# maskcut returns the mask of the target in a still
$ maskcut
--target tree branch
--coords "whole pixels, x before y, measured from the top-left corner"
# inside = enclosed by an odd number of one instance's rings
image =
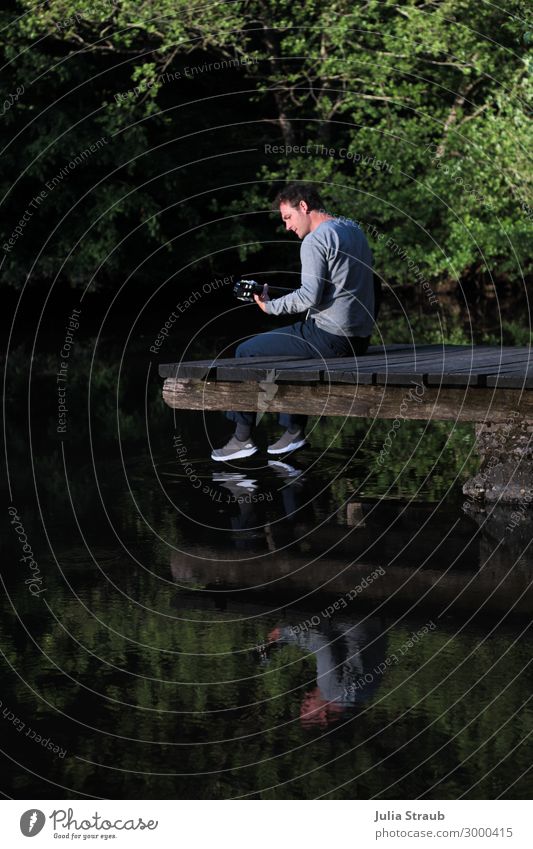
[[[443,127],[443,136],[441,141],[437,148],[435,156],[436,159],[441,159],[445,151],[447,136],[450,130],[457,121],[458,110],[463,106],[467,96],[480,81],[481,80],[476,80],[467,86],[460,92],[457,93],[452,106]]]

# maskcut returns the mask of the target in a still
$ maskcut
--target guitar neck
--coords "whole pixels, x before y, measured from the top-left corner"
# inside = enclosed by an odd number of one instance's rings
[[[271,298],[281,297],[292,292],[296,290],[287,288],[268,285],[268,293]]]
[[[249,302],[253,301],[254,295],[260,296],[263,291],[263,284],[254,280],[244,279],[236,283],[233,290],[233,294],[240,300]],[[287,288],[274,286],[274,288],[267,284],[270,298],[277,298],[285,295],[295,290]]]

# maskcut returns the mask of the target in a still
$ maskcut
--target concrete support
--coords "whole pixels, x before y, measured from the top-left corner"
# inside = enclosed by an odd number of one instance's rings
[[[518,413],[511,413],[506,423],[485,423],[476,425],[476,450],[481,462],[479,473],[464,483],[463,492],[477,501],[493,502],[498,501],[514,504],[525,511],[533,505],[533,422],[521,418]]]

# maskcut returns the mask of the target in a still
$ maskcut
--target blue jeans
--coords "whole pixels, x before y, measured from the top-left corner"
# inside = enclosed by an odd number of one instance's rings
[[[312,318],[311,319],[257,335],[240,344],[236,350],[235,357],[242,357],[287,355],[288,360],[292,357],[314,358],[318,359],[322,357],[326,359],[364,354],[369,345],[369,338],[337,336],[320,329]],[[307,422],[307,416],[284,413],[280,413],[279,422],[283,427],[293,429],[297,427],[304,428]],[[256,412],[227,412],[225,416],[234,422],[253,426],[256,419]]]

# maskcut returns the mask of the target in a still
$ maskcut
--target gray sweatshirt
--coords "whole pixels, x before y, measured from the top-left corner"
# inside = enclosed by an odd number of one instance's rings
[[[303,239],[300,252],[302,266],[301,287],[294,292],[266,303],[266,313],[273,315],[301,313],[309,309],[308,318],[315,321],[319,328],[335,335],[366,337],[371,335],[374,323],[374,297],[372,263],[372,255],[364,233],[356,224],[338,219],[326,220]]]

